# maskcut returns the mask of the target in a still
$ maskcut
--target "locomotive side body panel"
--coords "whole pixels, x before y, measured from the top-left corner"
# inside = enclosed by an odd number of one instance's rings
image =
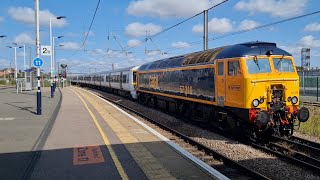
[[[162,70],[155,70],[138,72],[138,91],[170,97],[208,104],[215,104],[215,98],[214,65],[204,65],[202,66],[193,66],[178,68],[174,68]]]

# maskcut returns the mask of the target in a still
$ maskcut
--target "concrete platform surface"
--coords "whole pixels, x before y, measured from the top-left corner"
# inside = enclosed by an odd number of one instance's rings
[[[36,115],[37,110],[36,91],[23,91],[22,93],[16,94],[16,89],[13,87],[1,87],[0,90],[0,153],[7,153],[27,151],[35,150],[36,146],[38,146],[41,138],[41,134],[44,129],[48,124],[50,120],[54,120],[54,113],[58,110],[59,102],[61,102],[61,94],[57,88],[54,99],[50,97],[50,88],[42,88],[42,115]]]
[[[42,115],[36,115],[36,91],[24,91],[16,95],[16,91],[14,87],[1,87],[0,90],[0,179],[21,179],[22,175],[27,169],[28,165],[32,162],[36,154],[36,150],[42,148],[53,124],[62,100],[61,92],[57,88],[54,99],[50,97],[50,88],[42,88]]]
[[[30,163],[19,162],[19,159],[29,156],[31,152],[23,152],[6,154],[6,158],[19,165],[13,168],[14,165],[4,169],[4,173],[0,173],[0,179],[110,179],[212,179],[207,173],[189,160],[182,156],[157,137],[112,106],[91,94],[78,88],[62,88],[63,99],[60,110],[49,136],[41,149],[33,153],[33,161]],[[23,166],[27,166],[26,170],[21,171]]]

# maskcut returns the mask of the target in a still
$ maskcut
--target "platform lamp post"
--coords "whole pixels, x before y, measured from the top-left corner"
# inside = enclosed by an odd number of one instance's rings
[[[40,56],[40,32],[39,15],[39,0],[34,0],[35,4],[35,24],[36,42],[36,57],[39,58]],[[40,68],[38,65],[37,70],[37,115],[41,115],[42,113],[42,107],[41,90],[41,86],[40,82],[41,78]]]
[[[18,83],[18,79],[16,78],[18,78],[17,73],[17,66],[16,51],[17,48],[22,48],[22,46],[8,46],[6,47],[14,49],[15,56],[14,61],[15,59],[15,75],[16,85],[17,95],[18,93],[18,87],[19,87]]]
[[[53,44],[52,29],[52,19],[54,19],[50,16],[49,20],[50,22],[49,21],[50,29],[50,38],[51,54],[51,67],[50,65],[51,69],[50,67],[51,81],[51,98],[55,97],[54,96],[54,88],[53,86],[54,82],[53,84],[54,79],[53,81],[54,78],[53,73],[54,75],[53,70],[54,72],[53,56]],[[67,17],[65,16],[57,16],[59,17],[55,17],[55,19],[62,19]]]
[[[0,35],[0,38],[5,38],[7,36],[5,35]],[[6,79],[6,75],[4,70],[4,79]]]
[[[53,58],[52,62],[53,66],[52,64],[53,70],[54,79],[53,88],[53,92],[55,92],[56,86],[56,78],[57,78],[55,70],[55,39],[59,39],[65,37],[63,36],[60,36],[56,37],[52,37],[52,58],[53,56],[52,60]]]

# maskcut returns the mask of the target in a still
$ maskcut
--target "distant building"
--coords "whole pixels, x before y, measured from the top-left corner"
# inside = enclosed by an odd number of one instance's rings
[[[14,77],[15,69],[13,68],[7,68],[0,70],[0,77],[4,78],[8,78],[11,79],[9,78]]]

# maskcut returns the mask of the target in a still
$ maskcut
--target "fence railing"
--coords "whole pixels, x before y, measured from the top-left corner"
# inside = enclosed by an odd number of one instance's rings
[[[319,101],[319,97],[320,89],[319,90],[320,84],[320,78],[317,76],[300,76],[300,96],[310,96],[309,98],[310,100],[313,99],[313,101]]]

